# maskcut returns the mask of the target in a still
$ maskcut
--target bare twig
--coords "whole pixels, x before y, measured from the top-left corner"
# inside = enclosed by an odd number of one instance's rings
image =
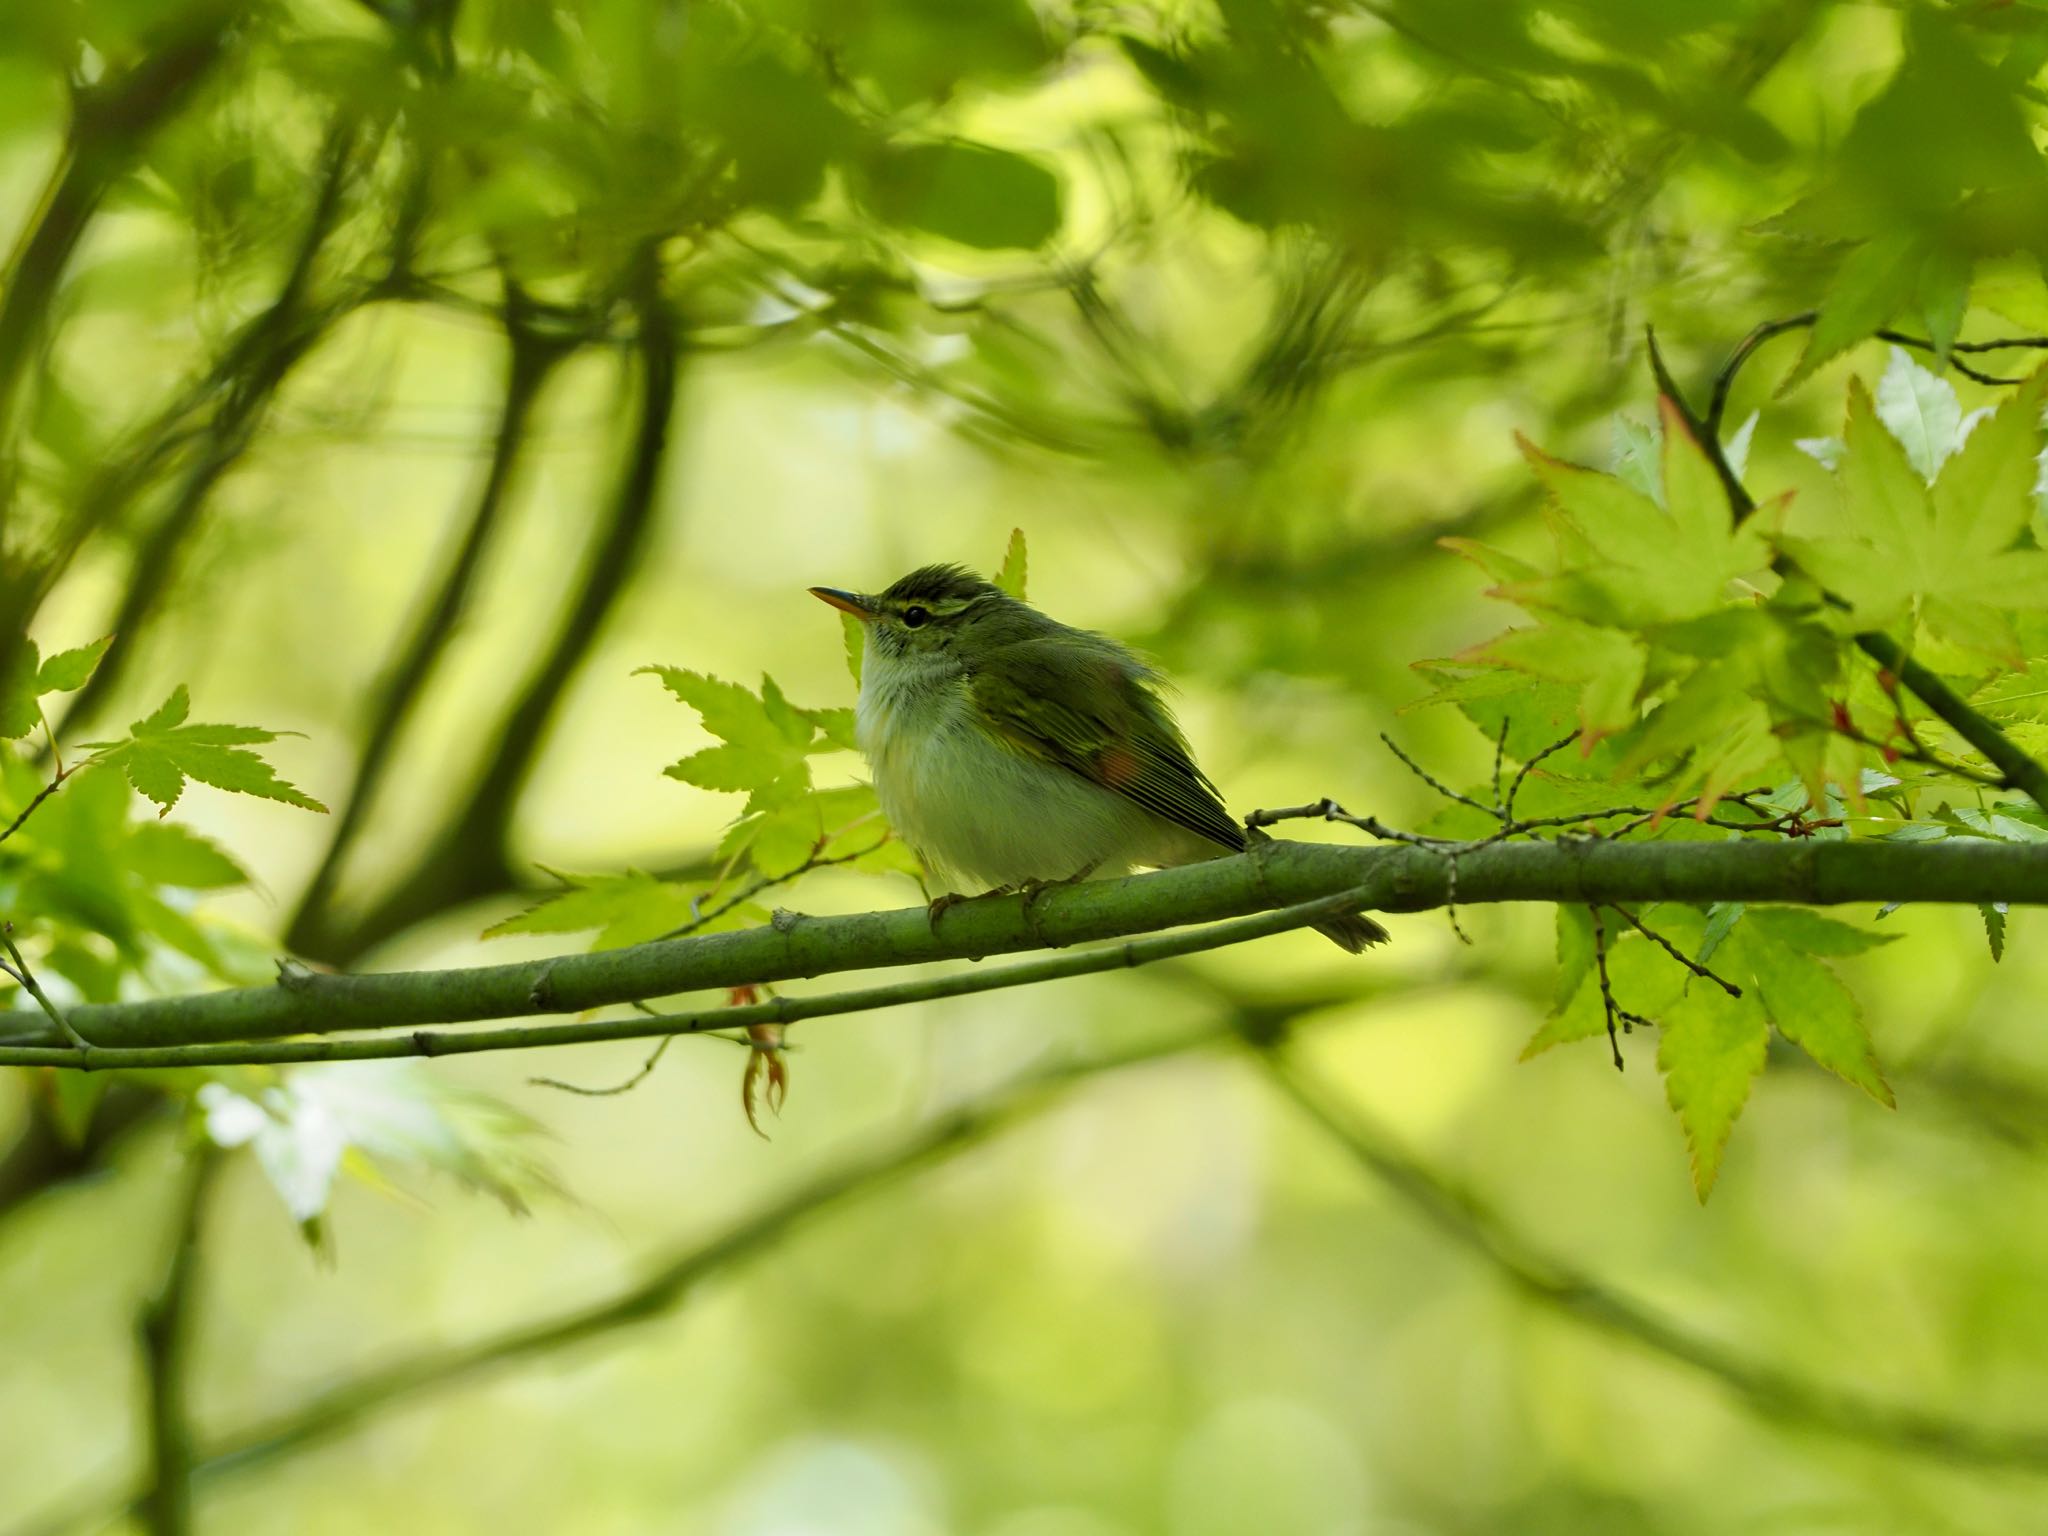
[[[1740,999],[1743,995],[1742,989],[1724,978],[1702,963],[1691,958],[1625,908],[1609,903],[1609,908],[1620,916],[1640,933],[1664,950],[1668,955],[1694,974],[1719,986],[1731,997]]]
[[[34,812],[59,789],[73,770],[59,770],[49,783],[42,787],[37,793],[4,829],[0,829],[0,842],[4,842],[22,827]]]
[[[1618,1072],[1625,1070],[1625,1062],[1619,1049],[1616,1026],[1618,1021],[1623,1032],[1631,1032],[1637,1024],[1654,1028],[1651,1020],[1622,1008],[1614,996],[1608,965],[1606,930],[1599,905],[1591,905],[1587,908],[1591,916],[1594,933],[1594,955],[1613,1062]]]
[[[1502,818],[1505,824],[1513,822],[1515,801],[1526,779],[1537,766],[1551,756],[1580,739],[1582,730],[1575,728],[1533,755],[1520,766],[1510,786],[1502,807]]]
[[[1431,775],[1412,758],[1386,733],[1382,732],[1379,738],[1395,756],[1421,781],[1440,795],[1454,802],[1490,815],[1499,814],[1495,809],[1452,789]]]
[[[781,874],[763,875],[709,910],[697,910],[702,898],[693,905],[693,915],[689,921],[657,937],[671,939],[687,936],[750,901],[767,890],[793,881],[802,875],[816,870],[850,863],[875,851],[889,841],[889,833],[867,847],[837,855],[822,857],[820,852],[838,832],[820,840],[805,860],[797,867]]]
[[[13,937],[13,922],[0,923],[0,943],[12,960],[12,965],[0,963],[0,972],[10,976],[26,991],[74,1049],[81,1053],[88,1053],[93,1047],[74,1028],[63,1011],[51,1001],[35,977]]]
[[[667,1050],[678,1036],[670,1035],[662,1038],[640,1068],[627,1079],[608,1087],[596,1088],[577,1085],[553,1077],[533,1076],[527,1079],[529,1085],[550,1088],[580,1096],[591,1097],[618,1096],[630,1091],[651,1075]]]

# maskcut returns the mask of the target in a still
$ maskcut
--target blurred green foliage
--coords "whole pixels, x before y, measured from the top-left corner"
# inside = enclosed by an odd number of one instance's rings
[[[915,867],[857,780],[840,643],[803,586],[873,586],[932,558],[990,567],[1057,615],[1145,644],[1181,684],[1189,733],[1237,811],[1331,794],[1423,835],[1490,837],[1504,769],[1540,835],[2048,838],[2048,821],[1857,644],[1884,635],[2029,752],[2048,750],[2036,335],[2048,328],[2041,6],[1087,0],[103,0],[11,10],[0,50],[0,914],[54,1007],[270,980],[273,963],[431,965],[759,923],[775,901],[847,911],[913,900]],[[728,1052],[692,1041],[621,1096],[533,1088],[527,1060],[368,1071],[4,1075],[0,1127],[0,1529],[95,1529],[1107,1533],[2021,1530],[2039,1505],[2044,1051],[2029,1032],[2044,978],[2022,914],[1661,905],[1626,913],[1500,911],[1402,923],[1393,950],[1348,967],[1292,939],[1179,967],[800,1031],[790,1110],[765,1149],[736,1114]],[[1207,1026],[1254,1033],[1366,1118],[1340,1145],[1236,1055],[1092,1068]],[[204,1470],[335,1391],[357,1404],[334,1435]],[[1050,1116],[946,1112],[1051,1063]],[[163,1193],[200,1140],[237,1151],[186,1220]],[[536,1215],[513,1227],[491,1203],[391,1201],[438,1174]],[[915,1184],[845,1149],[908,1129]],[[1658,405],[1639,338],[1651,323],[1687,400]],[[1614,1005],[1630,1074],[1554,1045],[1607,1035]],[[1368,744],[1389,723],[1454,804]],[[645,1057],[597,1048],[579,1085],[624,1083]],[[121,1526],[117,1496],[151,1464],[158,1493]],[[888,1192],[769,1242],[871,1182]]]

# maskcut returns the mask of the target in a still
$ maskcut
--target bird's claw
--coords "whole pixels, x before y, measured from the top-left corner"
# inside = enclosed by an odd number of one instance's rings
[[[939,921],[945,912],[970,898],[958,892],[948,892],[932,898],[928,902],[928,925],[935,936],[937,932]]]

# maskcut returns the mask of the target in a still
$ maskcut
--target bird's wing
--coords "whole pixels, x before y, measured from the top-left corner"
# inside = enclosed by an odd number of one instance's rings
[[[975,702],[1004,743],[1025,755],[1069,771],[1233,852],[1246,847],[1245,832],[1229,815],[1212,784],[1197,767],[1171,713],[1146,683],[1142,667],[1108,643],[1077,653],[1073,641],[1034,640],[1003,648],[998,668],[975,671],[972,680]]]

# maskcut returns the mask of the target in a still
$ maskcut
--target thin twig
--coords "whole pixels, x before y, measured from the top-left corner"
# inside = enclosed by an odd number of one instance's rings
[[[636,1087],[653,1072],[664,1054],[678,1036],[670,1035],[662,1038],[640,1068],[627,1079],[608,1087],[596,1088],[577,1085],[553,1077],[533,1076],[527,1079],[529,1085],[550,1088],[580,1096],[591,1097],[605,1097],[622,1095]]]
[[[40,789],[24,808],[4,829],[0,829],[0,842],[4,842],[22,827],[34,812],[60,788],[73,770],[60,770],[47,785]]]
[[[1514,821],[1514,805],[1517,797],[1530,773],[1542,762],[1562,749],[1580,739],[1582,730],[1575,728],[1564,736],[1540,750],[1524,762],[1518,770],[1510,786],[1502,807],[1502,818],[1505,824]]]
[[[1512,722],[1512,717],[1504,716],[1496,740],[1492,766],[1491,781],[1494,813],[1504,821],[1509,819],[1503,803],[1502,792],[1502,771],[1506,742]]]
[[[0,964],[0,971],[12,977],[33,999],[71,1045],[80,1053],[91,1052],[92,1046],[74,1028],[63,1011],[56,1007],[42,988],[13,938],[13,922],[0,923],[0,942],[12,960],[12,966]]]
[[[837,855],[821,858],[820,851],[832,838],[821,839],[806,859],[796,868],[781,874],[764,875],[708,911],[698,911],[693,902],[693,915],[689,921],[658,936],[662,940],[676,939],[693,933],[772,888],[788,883],[809,872],[852,862],[876,851],[889,841],[892,834],[886,834],[868,847]]]
[[[1497,814],[1492,808],[1470,797],[1453,790],[1430,774],[1417,763],[1386,733],[1382,732],[1379,738],[1388,748],[1413,774],[1437,793],[1450,800],[1489,815]]]
[[[1644,924],[1637,916],[1621,906],[1609,903],[1608,908],[1620,916],[1640,933],[1664,950],[1668,955],[1694,974],[1719,986],[1731,997],[1740,999],[1743,995],[1742,989],[1718,974],[1702,963],[1688,956],[1662,935]]]
[[[1614,995],[1608,965],[1606,930],[1599,905],[1588,905],[1594,932],[1594,952],[1607,1032],[1614,1064],[1618,1072],[1626,1069],[1619,1047],[1616,1026],[1618,1021],[1623,1032],[1632,1032],[1636,1024],[1654,1028],[1651,1020],[1620,1007]]]

